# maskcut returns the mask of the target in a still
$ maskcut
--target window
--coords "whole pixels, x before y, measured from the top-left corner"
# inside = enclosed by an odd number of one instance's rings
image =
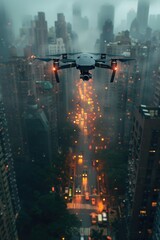
[[[152,204],[152,207],[156,207],[157,206],[157,202],[152,202],[151,206]]]
[[[147,216],[146,210],[140,210],[140,215],[143,216]]]

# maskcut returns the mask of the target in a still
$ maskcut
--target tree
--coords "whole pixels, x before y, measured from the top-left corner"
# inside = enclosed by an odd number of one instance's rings
[[[103,229],[97,229],[99,230],[92,229],[91,232],[91,238],[94,240],[101,240],[103,235]]]

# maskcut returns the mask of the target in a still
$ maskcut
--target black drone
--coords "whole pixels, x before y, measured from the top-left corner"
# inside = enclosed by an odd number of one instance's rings
[[[49,55],[49,57],[45,58],[34,58],[40,60],[47,62],[52,61],[53,63],[53,71],[55,75],[56,80],[59,84],[59,79],[58,70],[64,69],[67,68],[72,68],[74,67],[80,71],[80,78],[84,80],[82,81],[87,81],[92,78],[92,74],[89,71],[96,68],[94,67],[102,68],[106,68],[112,70],[112,73],[110,82],[113,82],[114,80],[117,68],[117,61],[124,62],[130,61],[135,59],[122,56],[118,57],[111,57],[112,55],[97,53],[68,53],[70,54],[64,53],[66,54],[61,54]],[[68,58],[68,55],[77,55],[75,59],[72,59]],[[110,55],[110,65],[107,64],[107,60],[106,57]],[[93,57],[96,56],[98,55],[100,56],[99,60]]]

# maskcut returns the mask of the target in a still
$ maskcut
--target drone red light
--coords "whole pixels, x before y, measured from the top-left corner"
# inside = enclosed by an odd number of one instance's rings
[[[53,71],[55,72],[56,71],[56,67],[53,67]]]

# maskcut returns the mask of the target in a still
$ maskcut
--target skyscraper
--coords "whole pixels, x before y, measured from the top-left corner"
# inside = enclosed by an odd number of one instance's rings
[[[136,16],[136,12],[132,9],[127,13],[127,29],[129,30],[131,26],[132,21],[134,20]]]
[[[68,38],[67,33],[67,27],[64,14],[62,13],[58,13],[57,16],[57,21],[55,21],[55,26],[56,38],[62,38],[64,43],[65,43],[65,46],[67,46],[67,36]]]
[[[34,49],[35,47],[35,53],[39,55],[45,56],[47,52],[48,48],[48,34],[47,21],[45,19],[45,13],[43,12],[38,12],[38,16],[36,16],[36,18],[34,22],[35,40]]]
[[[98,27],[99,31],[102,31],[104,25],[106,21],[111,21],[114,26],[114,6],[107,4],[102,6],[101,7],[100,12],[98,14]]]
[[[140,0],[138,1],[137,12],[137,19],[139,27],[139,33],[141,34],[145,34],[146,32],[146,31],[148,24],[149,8],[149,0]]]
[[[152,231],[158,197],[160,182],[160,163],[159,158],[160,154],[160,150],[159,146],[160,142],[160,108],[152,107],[148,107],[145,105],[141,105],[136,111],[133,120],[133,124],[131,140],[129,151],[128,176],[127,206],[128,210],[127,210],[129,218],[129,240],[142,239],[150,239]]]
[[[154,225],[153,229],[152,240],[159,240],[160,238],[160,195],[159,197],[157,205],[156,214],[154,221]]]
[[[1,4],[0,2],[0,60],[6,60],[8,58],[9,54],[9,47],[13,40],[12,27],[12,23],[9,19],[6,13],[5,9],[2,2]]]
[[[113,22],[109,19],[107,20],[106,20],[103,26],[102,31],[100,38],[100,51],[103,52],[105,51],[105,47],[106,43],[112,42],[114,37],[113,30]]]
[[[50,128],[48,120],[43,110],[39,108],[37,104],[33,95],[29,95],[31,96],[28,96],[28,108],[25,115],[26,130],[27,140],[29,151],[30,160],[34,162],[40,162],[44,164],[44,166],[48,164],[51,164],[52,159],[50,155],[52,155],[51,141],[50,132]]]
[[[16,224],[16,219],[18,215],[20,207],[18,194],[16,182],[12,156],[11,149],[8,132],[6,119],[4,110],[4,106],[2,101],[0,98],[0,239],[5,240],[16,240],[18,239],[17,235]]]
[[[87,17],[85,16],[86,17],[82,17],[81,10],[81,9],[80,5],[76,2],[73,6],[73,12],[72,10],[73,16],[73,29],[76,33],[83,32],[87,31],[89,26],[89,22]]]

